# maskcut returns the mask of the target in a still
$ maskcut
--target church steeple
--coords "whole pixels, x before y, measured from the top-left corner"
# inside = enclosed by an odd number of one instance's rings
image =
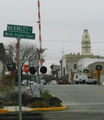
[[[91,55],[91,47],[90,36],[87,29],[86,28],[83,32],[82,39],[82,55]]]

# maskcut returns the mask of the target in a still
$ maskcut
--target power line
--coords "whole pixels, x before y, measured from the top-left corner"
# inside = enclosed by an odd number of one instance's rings
[[[72,43],[70,44],[74,43],[73,44],[75,43],[79,44],[83,42],[79,41],[71,41],[59,40],[42,40],[45,42],[51,42],[64,43]],[[92,40],[91,44],[100,44],[104,43],[104,41],[95,41],[93,42]],[[4,36],[0,36],[1,37],[2,37]]]
[[[62,41],[58,40],[42,40],[45,42],[56,42],[60,43],[58,42],[63,43],[78,43],[79,44],[83,42],[79,41],[81,42],[77,41],[64,41],[60,40]],[[95,42],[91,42],[91,44],[97,44],[95,43],[100,44],[104,43],[104,41],[93,41]]]

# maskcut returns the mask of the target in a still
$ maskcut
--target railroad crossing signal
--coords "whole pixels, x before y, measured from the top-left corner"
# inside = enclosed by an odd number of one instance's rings
[[[96,70],[101,71],[102,70],[102,66],[101,65],[97,65],[96,68]]]
[[[89,70],[88,69],[84,69],[83,72],[85,73],[89,73]]]
[[[44,74],[47,72],[47,68],[44,66],[43,65],[40,69],[40,71],[43,75]]]
[[[11,70],[9,71],[14,70],[16,69],[16,66],[13,62],[12,64],[8,64],[7,66],[8,70]]]
[[[96,69],[98,72],[98,84],[100,84],[100,71],[102,70],[102,66],[101,65],[97,65],[96,68]]]
[[[30,73],[34,75],[37,71],[36,71],[35,67],[30,67],[29,72],[30,70]]]

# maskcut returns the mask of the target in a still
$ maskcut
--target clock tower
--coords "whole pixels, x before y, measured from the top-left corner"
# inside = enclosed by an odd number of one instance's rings
[[[91,46],[90,37],[87,29],[86,28],[83,32],[82,39],[82,55],[92,55],[91,52]]]

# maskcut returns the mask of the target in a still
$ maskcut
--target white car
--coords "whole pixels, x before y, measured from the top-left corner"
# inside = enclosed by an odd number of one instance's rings
[[[22,83],[22,85],[27,85],[27,80],[23,80]]]
[[[49,83],[52,85],[57,85],[57,81],[55,80],[53,80]]]
[[[88,84],[96,84],[97,82],[97,80],[91,77],[87,77],[89,78],[85,80],[85,83]]]
[[[35,82],[33,81],[29,81],[31,80],[26,81],[28,80],[23,80],[22,83],[22,85],[27,85],[27,84],[31,85]]]
[[[41,79],[40,81],[42,85],[43,83],[43,85],[47,83],[46,82],[45,79]]]

